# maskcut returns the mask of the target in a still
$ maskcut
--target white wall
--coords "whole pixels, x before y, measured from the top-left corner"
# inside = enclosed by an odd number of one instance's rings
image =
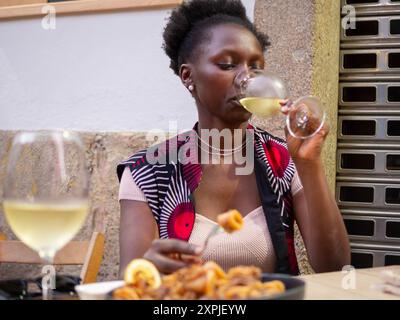
[[[169,62],[161,47],[163,27],[169,12],[165,10],[151,10],[56,17],[56,30],[44,30],[41,25],[41,18],[0,21],[0,130],[30,130],[59,128],[84,131],[145,131],[156,128],[168,130],[169,120],[177,120],[179,129],[191,128],[197,117],[195,106],[190,96],[180,83],[179,78],[168,68]],[[254,4],[255,0],[244,0],[249,15],[253,20]]]

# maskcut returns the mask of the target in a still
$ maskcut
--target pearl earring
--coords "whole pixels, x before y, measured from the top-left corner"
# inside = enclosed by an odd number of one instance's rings
[[[192,84],[188,86],[188,88],[191,92],[192,91],[194,90],[194,86]]]

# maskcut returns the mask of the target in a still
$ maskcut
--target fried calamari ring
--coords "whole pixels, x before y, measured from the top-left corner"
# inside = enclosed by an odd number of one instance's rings
[[[217,221],[218,223],[226,232],[231,233],[235,231],[240,230],[243,226],[243,220],[242,216],[239,211],[233,209],[221,214],[217,216]]]

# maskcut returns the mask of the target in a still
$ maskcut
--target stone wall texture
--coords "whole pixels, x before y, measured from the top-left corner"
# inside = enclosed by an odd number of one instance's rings
[[[271,44],[265,55],[267,68],[281,76],[286,81],[290,97],[294,99],[308,95],[316,95],[322,102],[326,111],[330,132],[325,142],[323,153],[323,162],[329,185],[333,193],[335,189],[337,126],[338,87],[340,20],[340,0],[258,0],[255,7],[255,25],[269,36]],[[308,262],[306,251],[299,232],[296,227],[296,247],[302,273],[313,273],[312,269]],[[282,137],[284,124],[282,120],[273,121],[260,119],[256,119],[256,123],[272,133]]]
[[[340,9],[338,0],[256,0],[255,21],[258,28],[269,35],[272,45],[266,54],[267,67],[282,76],[287,83],[292,97],[297,97],[312,94],[320,97],[326,107],[331,130],[323,151],[324,163],[330,186],[334,191],[335,175],[337,104]],[[117,278],[119,265],[119,219],[118,182],[115,170],[117,163],[140,149],[149,146],[145,132],[111,133],[97,133],[79,133],[86,146],[86,157],[91,177],[91,212],[85,225],[76,239],[88,238],[93,230],[99,230],[105,233],[106,241],[103,260],[98,280],[113,280]],[[40,267],[0,264],[0,279],[36,276],[40,274]],[[0,182],[4,179],[6,165],[12,138],[16,132],[0,131]],[[296,248],[302,274],[314,272],[308,262],[306,252],[299,232],[296,228]],[[255,119],[256,123],[276,135],[283,137],[283,124],[281,120],[273,121]],[[6,234],[8,238],[15,239],[6,223],[0,206],[0,231]],[[58,267],[59,272],[71,274],[79,274],[79,267]],[[2,202],[3,184],[0,183],[0,203]]]
[[[316,95],[322,102],[327,114],[327,121],[330,127],[330,131],[323,150],[323,159],[330,187],[334,191],[336,171],[336,151],[339,61],[340,29],[340,1],[334,0],[258,0],[255,7],[255,25],[269,36],[271,44],[265,55],[267,68],[276,73],[284,79],[287,85],[290,97],[294,99],[308,95]],[[256,119],[258,125],[279,136],[283,136],[283,121],[271,122],[270,120]]]

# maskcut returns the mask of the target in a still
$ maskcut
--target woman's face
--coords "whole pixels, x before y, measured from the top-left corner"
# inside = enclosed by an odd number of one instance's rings
[[[264,69],[264,56],[259,42],[252,32],[239,25],[233,24],[221,24],[211,28],[208,32],[209,38],[195,50],[200,50],[190,64],[190,77],[195,88],[193,95],[195,97],[200,118],[208,117],[215,118],[226,123],[237,124],[247,121],[250,117],[250,113],[245,110],[239,103],[235,89],[234,82],[235,77],[241,70]]]

